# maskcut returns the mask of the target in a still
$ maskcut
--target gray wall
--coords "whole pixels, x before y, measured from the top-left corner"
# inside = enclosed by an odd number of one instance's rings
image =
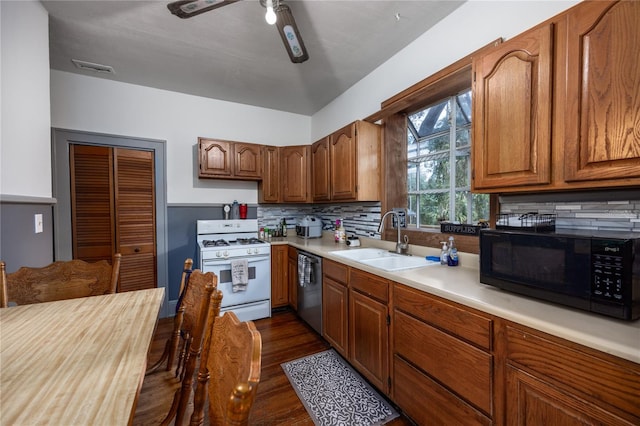
[[[52,200],[48,199],[41,201],[7,201],[3,199],[0,203],[0,259],[6,263],[7,272],[11,273],[23,266],[37,267],[46,266],[54,260],[53,234],[53,222],[52,218],[53,206]],[[43,233],[35,233],[35,214],[43,214]]]

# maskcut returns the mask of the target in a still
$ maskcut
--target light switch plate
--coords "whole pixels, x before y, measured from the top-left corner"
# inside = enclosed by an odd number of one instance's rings
[[[43,215],[41,214],[35,214],[35,233],[42,233],[43,231]]]

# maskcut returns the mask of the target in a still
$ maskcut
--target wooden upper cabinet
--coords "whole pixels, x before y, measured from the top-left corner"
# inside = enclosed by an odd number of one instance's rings
[[[528,31],[500,45],[486,54],[475,59],[473,65],[474,80],[473,89],[473,189],[488,189],[509,186],[521,186],[547,184],[551,182],[551,113],[553,50],[553,24],[547,24]]]
[[[566,84],[566,98],[560,106],[565,108],[564,131],[565,146],[564,165],[564,177],[566,181],[595,181],[636,178],[620,184],[640,184],[640,73],[640,1],[622,1],[618,2],[585,2],[568,13],[566,19],[566,56],[559,61],[566,60],[567,77]]]
[[[261,145],[229,141],[203,138],[199,138],[199,177],[208,178],[255,180],[262,179],[262,166]]]
[[[302,145],[300,146],[289,146],[283,147],[281,152],[282,160],[282,184],[283,190],[282,201],[304,203],[310,201],[310,145]]]
[[[231,177],[233,173],[232,168],[232,161],[231,142],[199,138],[199,177]]]
[[[326,137],[312,144],[311,151],[312,175],[312,197],[314,202],[321,201],[328,201],[331,199],[330,174],[331,166],[329,152],[329,147],[330,137]]]
[[[640,38],[637,31],[640,26],[640,1],[584,1],[526,32],[473,59],[473,162],[472,189],[479,192],[512,192],[574,190],[636,186],[640,185],[640,105],[639,100]]]
[[[380,126],[372,123],[361,121],[355,121],[330,135],[329,146],[330,180],[330,199],[341,201],[379,201],[381,197],[381,134]]]
[[[262,170],[261,147],[260,145],[244,143],[234,143],[234,173],[236,177],[244,177],[258,179],[262,179]]]
[[[263,203],[277,203],[281,201],[281,169],[280,148],[275,146],[270,146],[266,145],[262,147],[262,179],[258,186],[258,191],[259,201]]]

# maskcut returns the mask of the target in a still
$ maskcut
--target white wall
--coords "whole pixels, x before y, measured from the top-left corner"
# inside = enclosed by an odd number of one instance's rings
[[[0,1],[0,81],[1,108],[0,113],[0,195],[10,195],[51,198],[51,187],[51,169],[50,154],[51,150],[50,121],[48,14],[39,1]]]
[[[465,3],[427,32],[357,83],[312,117],[312,129],[311,140],[315,141],[348,123],[355,120],[364,118],[378,111],[382,102],[500,37],[508,39],[534,26],[579,2],[577,1],[551,0],[526,1],[513,0],[503,1],[471,0]]]
[[[68,129],[167,140],[168,203],[222,203],[235,199],[249,203],[257,202],[257,183],[197,179],[195,148],[198,136],[211,137],[276,145],[309,144],[351,121],[363,118],[377,111],[381,102],[499,37],[510,38],[578,2],[574,1],[489,1],[471,0],[348,90],[325,108],[311,117],[203,98],[51,70],[51,119],[49,124],[48,79],[42,76],[48,70],[47,16],[38,2],[1,2],[2,16],[2,165],[0,193],[50,197],[51,189],[49,126]],[[29,60],[19,57],[28,51]]]
[[[309,143],[311,117],[194,96],[58,71],[51,71],[51,94],[52,116],[51,123],[53,127],[119,135],[163,140],[167,140],[167,203],[222,203],[236,200],[247,203],[257,203],[257,182],[251,182],[197,179],[197,137],[208,137],[280,146]]]

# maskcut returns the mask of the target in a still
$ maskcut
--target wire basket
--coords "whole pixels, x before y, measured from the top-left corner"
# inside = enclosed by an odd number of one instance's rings
[[[529,212],[527,213],[500,213],[497,218],[496,225],[496,229],[518,230],[522,231],[539,232],[554,232],[555,230],[556,214],[541,214],[534,212]]]

